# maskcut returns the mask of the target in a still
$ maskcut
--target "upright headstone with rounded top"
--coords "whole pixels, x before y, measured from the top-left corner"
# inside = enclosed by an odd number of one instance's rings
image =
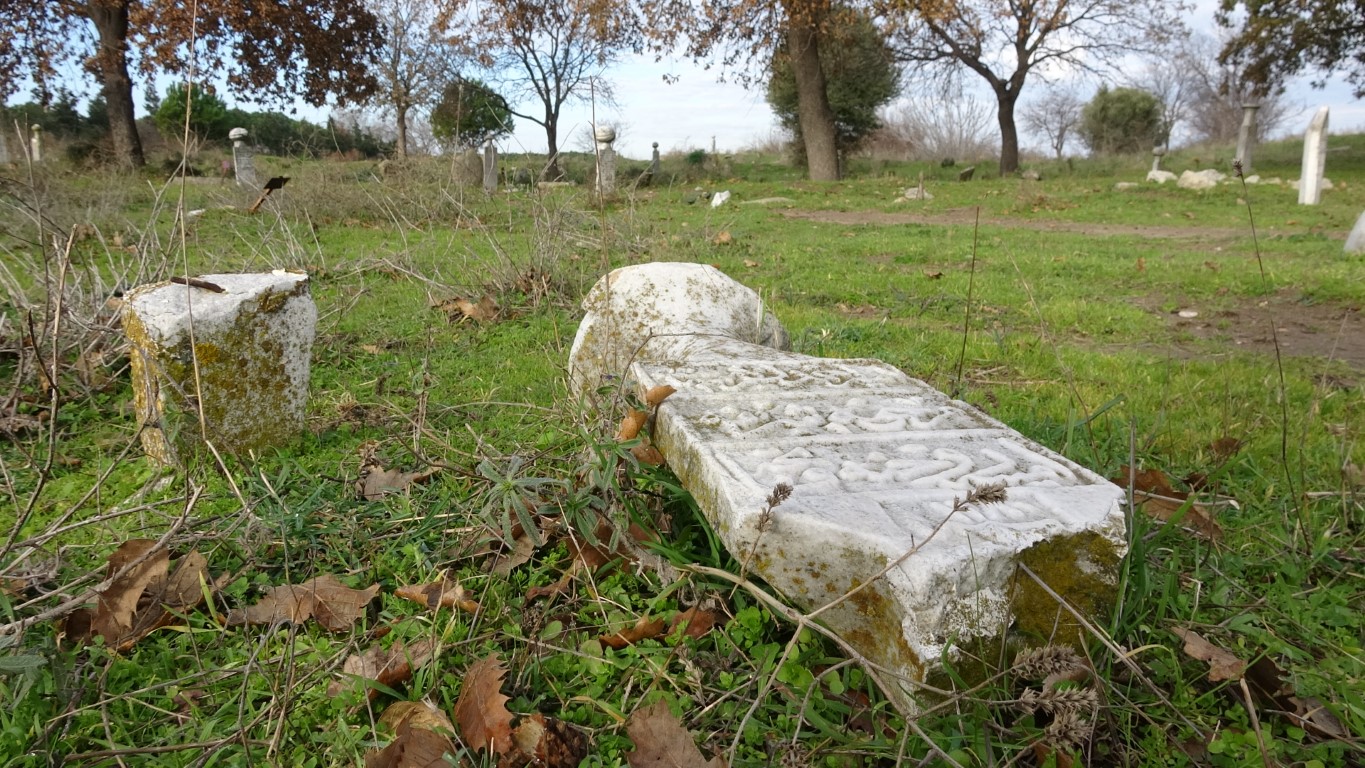
[[[1323,106],[1315,113],[1305,134],[1301,175],[1299,186],[1299,205],[1315,205],[1320,202],[1325,168],[1326,142],[1329,118],[1329,107]]]
[[[600,126],[595,129],[594,134],[597,158],[596,171],[596,191],[601,196],[605,196],[615,193],[615,156],[613,146],[616,136],[616,130],[610,126]]]
[[[233,144],[233,163],[236,180],[238,184],[255,189],[259,185],[254,166],[254,154],[251,147],[246,141],[249,134],[247,129],[240,127],[235,127],[229,133],[229,137]]]

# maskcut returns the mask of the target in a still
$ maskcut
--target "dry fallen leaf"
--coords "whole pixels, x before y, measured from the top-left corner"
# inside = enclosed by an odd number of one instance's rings
[[[476,613],[480,607],[478,603],[468,598],[462,585],[452,581],[444,575],[441,579],[425,585],[409,585],[400,587],[394,591],[396,596],[422,604],[431,610],[443,607],[454,607],[469,613]]]
[[[365,768],[448,768],[452,764],[443,757],[446,753],[454,754],[457,748],[449,734],[453,729],[449,721],[439,709],[427,702],[413,702],[401,701],[392,705],[381,715],[381,722],[393,728],[397,738],[383,749],[368,752],[365,757]]]
[[[645,403],[650,408],[656,408],[665,400],[678,390],[670,385],[657,385],[647,390],[645,394]]]
[[[425,482],[439,471],[433,468],[424,472],[406,472],[396,469],[384,469],[377,464],[362,467],[360,479],[357,484],[361,497],[371,501],[380,499],[387,494],[405,492],[410,485]]]
[[[520,719],[512,735],[512,748],[499,759],[499,768],[521,768],[526,765],[547,768],[576,768],[587,755],[588,747],[586,736],[571,725],[562,720],[547,717],[538,712]]]
[[[749,259],[744,259],[742,263],[747,268],[756,268],[760,266],[759,262]]]
[[[731,234],[727,229],[718,233],[713,239],[713,244],[718,245],[725,245],[729,244],[734,240]]]
[[[635,438],[646,423],[648,418],[648,413],[640,410],[631,410],[623,419],[616,435],[615,439],[621,441],[627,441]]]
[[[1159,470],[1147,469],[1138,471],[1132,478],[1134,503],[1145,513],[1157,519],[1169,522],[1179,518],[1182,525],[1210,539],[1216,540],[1222,538],[1222,528],[1215,518],[1212,506],[1190,501],[1188,494],[1173,489],[1166,475]],[[1124,489],[1129,486],[1130,467],[1123,465],[1118,476],[1110,480]]]
[[[1211,643],[1194,631],[1176,627],[1171,631],[1184,641],[1184,652],[1191,657],[1208,663],[1210,667],[1209,678],[1211,682],[1241,679],[1247,667],[1246,663],[1238,658],[1230,652]]]
[[[707,761],[696,745],[691,735],[671,712],[666,702],[658,701],[648,707],[634,711],[626,725],[627,736],[635,743],[635,750],[626,755],[628,765],[632,768],[726,768],[726,762],[718,756]]]
[[[697,605],[680,612],[673,617],[665,634],[671,636],[681,626],[683,636],[695,639],[702,637],[714,627],[717,622],[718,616],[715,611],[701,609]]]
[[[501,576],[509,576],[512,570],[530,560],[536,548],[536,538],[523,530],[516,534],[509,549],[494,560],[489,568],[490,573]],[[542,534],[541,541],[547,541],[548,537]]]
[[[500,312],[500,308],[490,295],[484,295],[476,303],[462,297],[456,297],[436,303],[434,307],[446,313],[449,322],[454,323],[469,319],[482,323],[495,320]]]
[[[554,598],[566,592],[571,584],[575,575],[584,564],[583,560],[574,559],[569,567],[557,581],[549,585],[529,587],[525,595],[525,602],[528,604],[539,598],[545,597]]]
[[[932,280],[937,280],[943,278],[943,272],[935,270],[936,271],[926,271],[923,273],[926,278]]]
[[[634,446],[630,449],[633,457],[642,464],[650,466],[659,466],[665,463],[665,457],[655,446],[642,444]]]
[[[74,641],[86,641],[97,635],[103,638],[107,646],[125,651],[151,632],[174,621],[176,616],[199,605],[204,596],[203,584],[208,582],[206,559],[195,550],[182,557],[168,576],[169,554],[164,548],[157,550],[155,540],[135,539],[123,543],[109,558],[106,578],[110,578],[141,558],[145,558],[101,593],[95,606],[76,610],[64,621],[63,634]]]
[[[425,638],[408,645],[399,640],[386,650],[376,644],[361,654],[353,654],[343,663],[342,674],[377,683],[382,686],[392,688],[409,680],[414,670],[430,662],[436,656],[437,646],[434,640]],[[334,697],[352,688],[356,681],[351,679],[333,681],[326,690],[329,697]],[[379,687],[367,686],[367,696],[371,701],[380,694]]]
[[[246,608],[230,610],[225,619],[226,625],[249,624],[274,624],[282,622],[301,624],[311,617],[329,631],[341,631],[349,628],[362,616],[367,606],[380,591],[379,584],[374,584],[364,590],[351,589],[340,583],[333,575],[323,575],[299,585],[282,585],[274,587],[257,603]]]
[[[646,616],[641,616],[633,626],[622,631],[599,637],[601,643],[614,649],[620,649],[646,639],[659,637],[664,632],[665,622],[661,619],[650,619]]]
[[[505,708],[509,698],[499,691],[506,672],[495,653],[475,663],[466,673],[459,696],[454,707],[454,716],[464,743],[473,751],[490,751],[500,754],[506,753],[511,747],[513,715]]]

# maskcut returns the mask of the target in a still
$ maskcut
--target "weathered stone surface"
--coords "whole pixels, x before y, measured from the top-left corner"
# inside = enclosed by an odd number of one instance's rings
[[[202,285],[215,286],[223,290],[167,282],[142,286],[130,292],[121,313],[125,332],[132,344],[131,363],[135,402],[144,449],[151,458],[168,464],[180,463],[180,453],[197,445],[202,436],[195,401],[201,402],[208,437],[219,450],[244,451],[285,443],[303,428],[309,380],[311,351],[317,315],[305,274],[278,271],[266,274],[214,274],[195,278]]]
[[[1169,181],[1174,181],[1178,179],[1177,175],[1172,172],[1155,169],[1148,172],[1146,179],[1149,181],[1153,181],[1159,184],[1163,184]]]
[[[1347,238],[1344,248],[1344,253],[1351,254],[1365,253],[1365,213],[1361,213]]]
[[[882,362],[813,358],[750,342],[780,337],[752,291],[702,265],[652,264],[616,270],[591,291],[569,364],[580,393],[608,374],[625,374],[630,386],[672,385],[677,391],[659,409],[653,440],[736,558],[808,612],[833,603],[819,617],[867,658],[907,679],[907,692],[932,672],[945,650],[1002,636],[1008,626],[1034,640],[1076,638],[1073,618],[1018,568],[1025,563],[1080,611],[1101,615],[1111,607],[1125,544],[1121,489],[981,413]],[[958,505],[974,488],[1004,482],[1006,499],[997,503]],[[780,484],[793,489],[765,521],[766,500]]]
[[[1201,190],[1213,188],[1227,176],[1213,168],[1200,171],[1185,170],[1180,176],[1177,182],[1177,186],[1184,189]]]
[[[1325,163],[1327,147],[1326,143],[1329,120],[1329,107],[1323,106],[1318,109],[1304,135],[1302,167],[1300,182],[1298,188],[1300,205],[1315,205],[1320,202],[1324,179]]]

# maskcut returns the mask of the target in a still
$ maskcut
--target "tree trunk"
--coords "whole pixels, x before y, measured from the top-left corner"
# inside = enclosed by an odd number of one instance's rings
[[[100,51],[95,61],[102,81],[102,91],[107,104],[109,125],[116,161],[125,168],[130,169],[145,166],[145,159],[135,119],[132,82],[128,70],[126,41],[129,23],[129,0],[114,3],[97,0],[90,0],[85,9],[98,34]]]
[[[557,126],[557,116],[547,112],[544,125],[546,133],[548,154],[547,163],[543,171],[542,180],[555,181],[562,179],[562,173],[558,161]]]
[[[788,48],[797,87],[798,117],[806,152],[809,178],[816,181],[833,181],[839,179],[839,168],[834,115],[829,103],[824,74],[820,62],[818,43],[819,32],[816,20],[789,12]]]
[[[407,126],[407,115],[408,107],[399,104],[395,109],[396,131],[396,137],[395,150],[398,156],[403,157],[408,157]]]
[[[1001,133],[1000,175],[1005,176],[1017,172],[1019,163],[1019,141],[1015,118],[1016,97],[1012,93],[997,91],[998,109],[998,121]]]

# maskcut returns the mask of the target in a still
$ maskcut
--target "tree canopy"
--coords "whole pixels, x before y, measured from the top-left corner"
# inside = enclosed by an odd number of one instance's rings
[[[1000,171],[1008,174],[1018,169],[1019,147],[1015,111],[1029,75],[1041,66],[1092,70],[1100,63],[1147,47],[1181,28],[1167,0],[893,0],[892,22],[898,27],[894,44],[901,60],[925,68],[964,67],[987,81],[995,95],[1001,138]]]
[[[362,0],[201,0],[193,4],[170,0],[6,0],[0,4],[0,26],[8,31],[0,40],[0,96],[9,96],[18,83],[32,79],[41,102],[78,62],[97,80],[107,105],[115,157],[126,167],[141,166],[145,161],[135,125],[132,71],[145,78],[164,72],[187,76],[220,75],[242,100],[261,103],[299,98],[320,106],[330,94],[343,101],[363,97],[376,86],[368,68],[380,42],[377,21]]]
[[[899,72],[883,36],[866,14],[854,13],[845,16],[846,24],[830,31],[827,42],[820,52],[827,94],[835,121],[836,143],[841,154],[850,151],[881,125],[876,112],[899,92]],[[782,126],[794,134],[801,162],[805,162],[805,147],[800,123],[797,84],[786,46],[779,46],[772,57],[772,71],[767,90],[767,98]]]
[[[476,147],[491,139],[511,133],[513,126],[511,115],[506,100],[481,81],[473,79],[458,78],[445,86],[440,99],[431,115],[432,132],[437,139],[463,148]]]
[[[1365,17],[1360,3],[1354,0],[1222,0],[1218,18],[1220,23],[1236,30],[1225,43],[1220,58],[1222,63],[1231,65],[1243,74],[1247,81],[1256,85],[1258,96],[1277,91],[1286,79],[1310,69],[1320,73],[1313,84],[1321,87],[1332,73],[1342,73],[1358,98],[1365,97]],[[1246,12],[1238,27],[1234,14],[1239,7]]]
[[[1121,154],[1138,152],[1164,142],[1163,108],[1159,99],[1149,92],[1135,88],[1101,88],[1083,110],[1079,132],[1082,139],[1096,154]]]
[[[213,90],[179,82],[169,87],[153,118],[159,132],[166,138],[181,138],[184,134],[188,112],[190,141],[226,138],[231,127],[228,123],[229,112],[226,106]]]
[[[374,103],[393,115],[396,129],[396,152],[405,157],[408,153],[408,131],[410,119],[430,108],[440,95],[443,87],[455,74],[463,56],[462,47],[454,44],[439,32],[436,26],[437,10],[429,0],[368,0],[371,8],[380,19],[384,41],[373,70],[379,86],[372,98]]]

